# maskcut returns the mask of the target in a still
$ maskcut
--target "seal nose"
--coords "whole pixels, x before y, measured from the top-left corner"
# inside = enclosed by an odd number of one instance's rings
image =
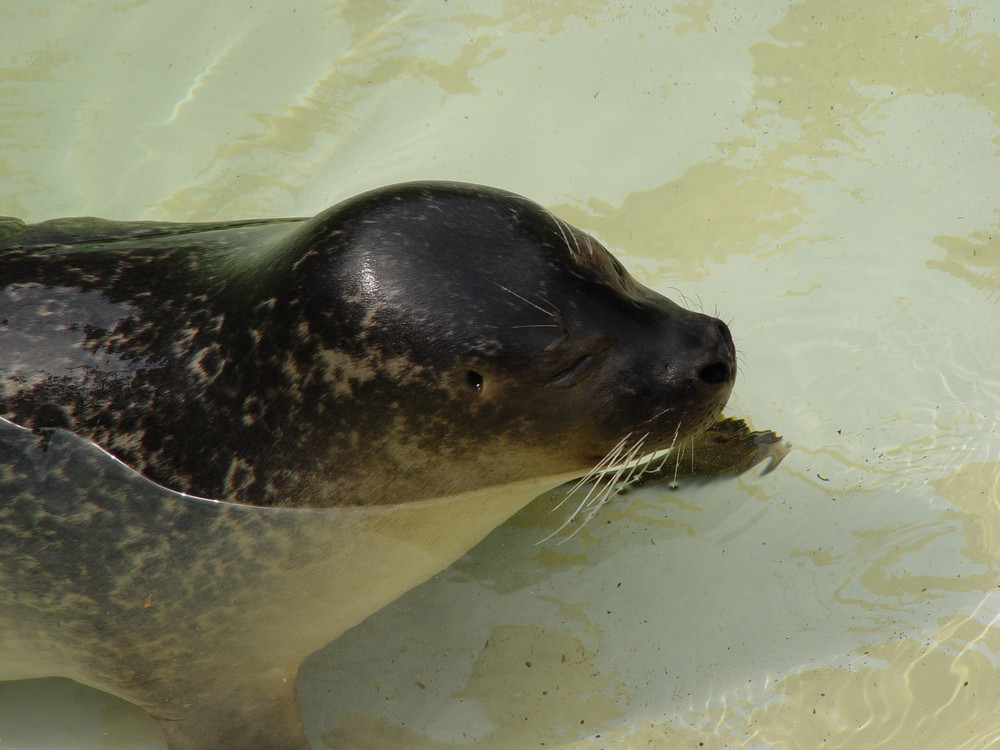
[[[729,328],[719,319],[697,313],[692,313],[681,324],[675,323],[674,336],[668,350],[666,362],[666,375],[675,383],[685,383],[701,392],[706,396],[713,396],[732,387],[736,374],[735,348]]]
[[[731,382],[736,376],[735,348],[730,330],[726,324],[719,320],[714,320],[715,326],[718,334],[714,351],[710,356],[710,361],[702,366],[698,372],[698,377],[701,382],[712,387]]]

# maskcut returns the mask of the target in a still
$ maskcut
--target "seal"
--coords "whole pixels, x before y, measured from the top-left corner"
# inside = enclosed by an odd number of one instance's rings
[[[224,747],[307,748],[293,683],[301,660],[400,594],[447,566],[537,494],[594,468],[612,472],[653,452],[688,443],[715,423],[733,387],[736,369],[732,335],[721,320],[685,309],[638,283],[600,243],[519,195],[475,185],[423,182],[391,186],[360,195],[311,218],[192,224],[63,219],[28,225],[5,219],[0,254],[0,588],[6,605],[0,612],[0,679],[64,675],[133,701],[157,718],[172,750]]]

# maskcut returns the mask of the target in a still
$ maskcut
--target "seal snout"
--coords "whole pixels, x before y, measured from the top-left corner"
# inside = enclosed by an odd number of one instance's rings
[[[668,347],[667,376],[674,386],[690,389],[689,393],[696,398],[718,399],[727,397],[735,381],[736,369],[735,348],[731,334],[726,324],[716,318],[693,312],[689,316],[673,323],[673,335],[664,339]]]

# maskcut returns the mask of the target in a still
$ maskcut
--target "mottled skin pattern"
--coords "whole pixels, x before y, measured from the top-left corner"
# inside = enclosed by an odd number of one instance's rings
[[[268,612],[268,602],[261,601],[261,586],[270,582],[266,562],[277,555],[295,565],[296,528],[277,526],[252,508],[186,499],[155,486],[80,439],[59,430],[46,447],[27,431],[0,420],[0,617],[0,678],[36,677],[47,671],[109,690],[144,707],[161,720],[168,737],[203,709],[216,716],[195,726],[196,735],[186,741],[184,734],[170,747],[297,747],[283,740],[269,745],[262,727],[275,726],[275,737],[295,737],[299,731],[293,678],[284,684],[266,673],[288,655],[233,651],[233,627],[237,621],[225,614],[237,608],[247,610],[245,625],[252,634],[259,614]],[[268,659],[247,682],[233,678],[227,662],[238,672],[245,658]],[[214,723],[227,734],[211,736]],[[283,600],[279,588],[273,600]]]
[[[459,556],[472,544],[463,516],[495,527],[510,510],[506,497],[480,496],[457,502],[323,509],[262,508],[190,498],[155,485],[80,438],[59,430],[44,442],[24,428],[0,421],[0,680],[59,675],[111,692],[146,709],[159,722],[171,750],[302,749],[309,747],[299,716],[294,680],[302,659]],[[510,489],[522,501],[545,488],[537,485]],[[441,537],[442,526],[455,523],[455,535]]]
[[[295,705],[294,676],[303,658],[400,594],[449,564],[534,495],[590,468],[626,435],[648,435],[646,449],[685,441],[715,422],[736,378],[732,337],[721,321],[683,309],[637,283],[600,244],[524,198],[488,188],[450,183],[415,183],[374,190],[309,219],[195,225],[61,220],[25,227],[15,220],[0,220],[0,417],[0,482],[0,659],[0,680],[61,674],[126,697],[159,718],[171,748],[308,748]],[[127,469],[93,444],[97,444],[169,491]],[[241,504],[196,500],[173,490]]]

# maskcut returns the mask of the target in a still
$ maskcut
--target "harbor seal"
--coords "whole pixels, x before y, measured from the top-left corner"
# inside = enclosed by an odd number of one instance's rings
[[[685,309],[638,283],[597,241],[525,198],[495,189],[456,183],[406,183],[362,194],[309,219],[183,224],[67,219],[26,226],[7,219],[0,244],[0,592],[6,604],[0,612],[0,679],[64,675],[136,702],[157,719],[172,750],[221,747],[308,748],[295,700],[295,674],[301,660],[400,594],[447,566],[538,493],[580,474],[688,442],[715,423],[734,385],[736,366],[732,335],[721,320]]]

